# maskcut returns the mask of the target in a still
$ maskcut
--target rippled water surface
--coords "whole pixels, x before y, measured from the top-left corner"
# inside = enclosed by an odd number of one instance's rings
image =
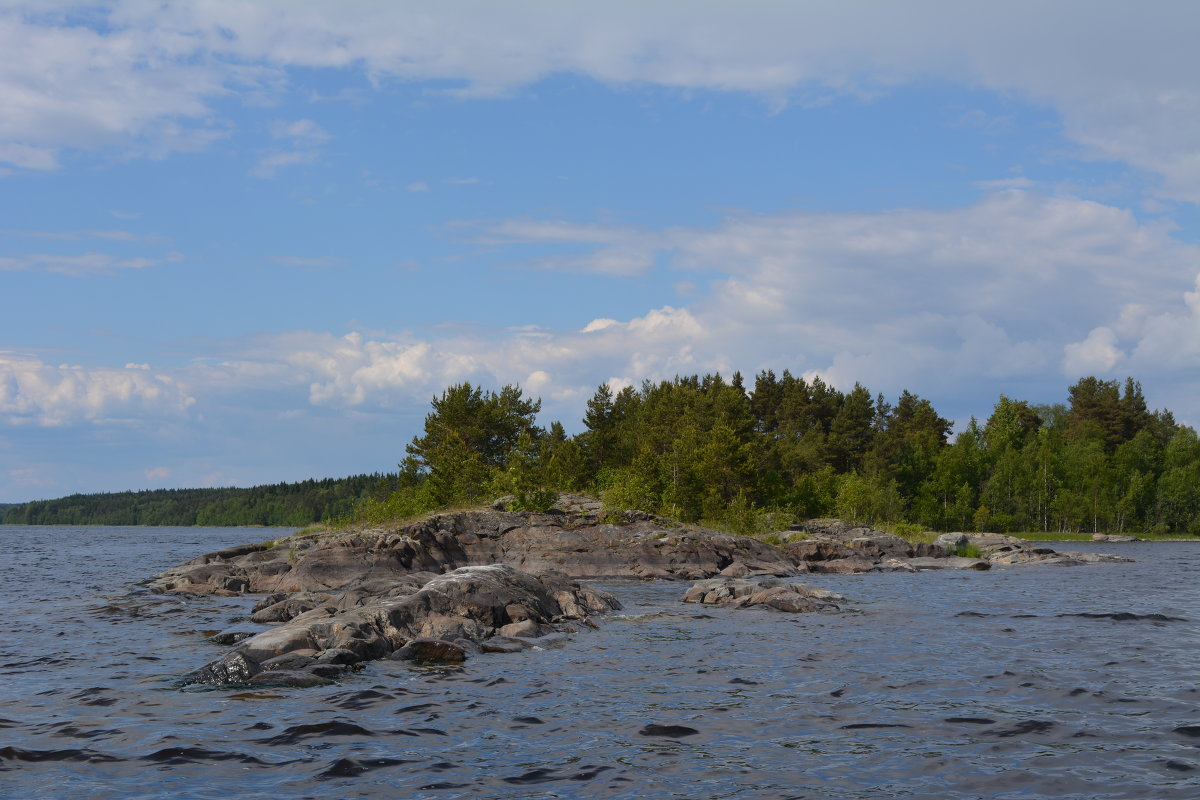
[[[626,607],[595,632],[577,634],[564,650],[475,656],[462,670],[429,670],[383,661],[321,689],[180,691],[172,679],[225,653],[205,636],[243,623],[253,598],[182,599],[145,594],[134,584],[160,569],[207,551],[272,534],[245,529],[8,527],[0,535],[0,796],[46,798],[461,798],[1194,798],[1200,795],[1200,648],[1200,543],[1071,544],[1129,555],[1136,564],[904,575],[810,576],[848,598],[843,613],[793,616],[769,611],[711,609],[679,603],[685,583],[606,583]]]

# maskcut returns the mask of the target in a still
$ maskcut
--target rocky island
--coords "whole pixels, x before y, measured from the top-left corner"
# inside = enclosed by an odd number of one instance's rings
[[[323,682],[365,660],[399,658],[422,662],[460,662],[473,653],[560,646],[568,634],[596,624],[592,619],[621,607],[614,596],[577,582],[581,579],[655,579],[695,581],[683,601],[793,612],[836,611],[840,596],[783,579],[808,573],[915,572],[932,569],[988,569],[995,565],[1032,564],[1071,566],[1124,559],[1118,556],[1058,552],[1032,542],[995,534],[944,534],[932,543],[912,543],[898,536],[836,520],[816,520],[770,536],[770,542],[682,524],[642,512],[608,512],[594,499],[564,495],[545,513],[502,510],[504,505],[441,513],[412,522],[344,530],[322,529],[206,554],[157,575],[149,584],[153,591],[220,595],[261,594],[251,621],[278,625],[235,642],[229,655],[186,676],[184,683],[309,685]]]

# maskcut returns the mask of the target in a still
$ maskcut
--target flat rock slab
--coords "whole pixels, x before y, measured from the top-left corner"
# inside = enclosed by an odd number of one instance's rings
[[[820,588],[803,584],[789,583],[770,578],[754,579],[745,579],[725,577],[698,581],[683,596],[683,602],[725,606],[740,608],[759,606],[791,613],[838,610],[836,602],[842,599],[840,595]]]
[[[151,585],[165,591],[207,594],[247,592],[268,594],[273,600],[254,610],[258,621],[283,621],[294,618],[339,592],[365,584],[408,580],[417,575],[431,576],[466,566],[506,564],[528,573],[560,572],[575,578],[628,578],[694,580],[718,575],[724,570],[753,575],[794,576],[804,571],[792,556],[765,542],[678,523],[641,512],[602,515],[596,506],[575,498],[565,508],[544,513],[499,511],[490,508],[436,514],[413,523],[302,535],[210,553],[158,574]],[[354,603],[353,598],[344,598],[343,607]]]

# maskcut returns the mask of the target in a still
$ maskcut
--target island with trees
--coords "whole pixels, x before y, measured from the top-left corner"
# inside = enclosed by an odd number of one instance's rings
[[[1069,387],[1064,404],[1035,405],[1001,395],[985,422],[972,419],[956,434],[928,400],[905,390],[893,402],[857,384],[845,393],[822,381],[764,370],[748,388],[740,374],[678,377],[615,390],[602,383],[587,404],[582,432],[570,437],[560,422],[538,425],[541,404],[513,384],[496,391],[466,383],[450,386],[434,398],[422,431],[409,445],[397,472],[242,489],[174,490],[87,495],[16,505],[2,511],[7,524],[303,525],[319,521],[342,524],[400,519],[448,508],[477,505],[506,495],[513,510],[545,511],[563,491],[593,496],[615,511],[632,509],[743,534],[761,534],[812,518],[834,516],[905,530],[1021,532],[1200,533],[1200,437],[1165,410],[1149,410],[1139,382],[1084,378]]]

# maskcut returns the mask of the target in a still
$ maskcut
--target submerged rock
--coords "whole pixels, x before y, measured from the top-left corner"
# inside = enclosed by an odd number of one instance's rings
[[[762,606],[792,613],[833,610],[839,609],[835,602],[842,599],[840,595],[820,588],[803,584],[789,583],[770,578],[751,580],[725,577],[698,581],[683,596],[683,602],[738,607]]]

